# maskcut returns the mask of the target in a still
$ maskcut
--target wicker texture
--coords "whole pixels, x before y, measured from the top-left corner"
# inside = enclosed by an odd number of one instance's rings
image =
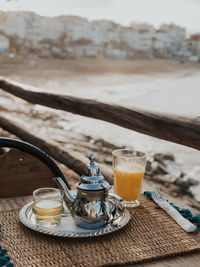
[[[3,233],[10,235],[2,238],[1,242],[3,246],[7,248],[12,261],[17,266],[38,266],[42,267],[51,266],[79,266],[81,267],[128,264],[147,261],[153,259],[195,251],[200,251],[200,234],[192,233],[187,233],[183,230],[162,210],[155,209],[155,203],[142,197],[141,206],[137,208],[129,209],[132,217],[130,221],[126,227],[114,233],[103,236],[92,238],[86,238],[74,239],[49,236],[35,232],[27,228],[18,221],[18,210],[4,211],[0,213],[0,220],[3,226]]]
[[[34,196],[22,196],[24,197],[20,197],[6,198],[0,199],[0,211],[7,210],[15,209],[23,207],[26,203],[32,201],[33,197]]]

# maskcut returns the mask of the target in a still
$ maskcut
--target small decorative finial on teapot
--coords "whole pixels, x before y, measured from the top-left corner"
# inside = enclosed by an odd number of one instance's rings
[[[90,164],[94,164],[95,158],[95,154],[93,153],[91,153],[89,157],[90,163]]]
[[[93,153],[91,153],[89,157],[90,162],[87,164],[86,175],[89,176],[99,176],[100,174],[100,170],[98,165],[95,161],[95,154]]]

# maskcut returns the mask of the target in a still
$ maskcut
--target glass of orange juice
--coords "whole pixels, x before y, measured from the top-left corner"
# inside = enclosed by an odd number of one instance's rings
[[[139,206],[139,199],[141,194],[143,178],[145,170],[146,164],[146,155],[142,152],[129,149],[120,149],[112,152],[113,163],[114,183],[114,189],[115,193],[121,197],[124,201],[125,207],[132,207]]]

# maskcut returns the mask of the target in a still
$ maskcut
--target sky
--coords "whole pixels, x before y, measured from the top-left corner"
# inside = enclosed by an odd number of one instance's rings
[[[19,10],[24,10],[33,11],[41,15],[47,16],[64,15],[76,15],[85,17],[90,20],[99,19],[105,19],[112,20],[123,25],[128,26],[132,22],[142,23],[145,22],[153,25],[157,27],[163,23],[175,23],[186,28],[191,33],[200,32],[200,0],[0,0],[0,10],[8,11]]]

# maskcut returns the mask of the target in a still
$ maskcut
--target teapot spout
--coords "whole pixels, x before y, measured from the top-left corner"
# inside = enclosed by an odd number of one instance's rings
[[[72,196],[69,189],[68,188],[65,183],[62,179],[63,178],[57,177],[53,178],[53,179],[57,184],[60,190],[61,189],[64,193],[64,199],[66,204],[68,208],[69,210],[72,205],[75,199],[76,198]]]

